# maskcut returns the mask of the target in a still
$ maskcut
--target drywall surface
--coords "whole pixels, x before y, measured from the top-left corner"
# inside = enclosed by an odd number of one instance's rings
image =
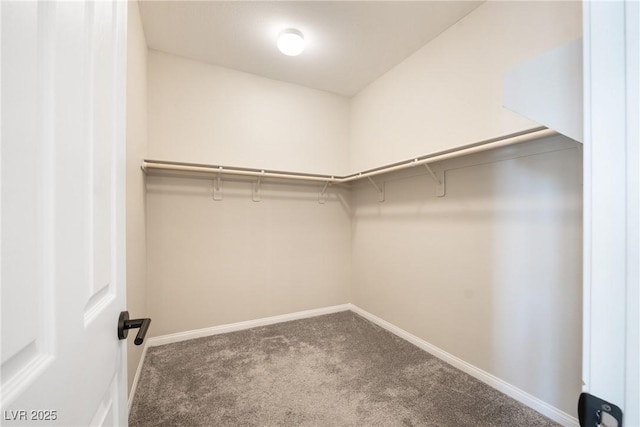
[[[260,202],[252,201],[252,181],[222,180],[222,201],[212,200],[213,185],[211,180],[150,176],[147,180],[148,280],[148,302],[153,320],[151,335],[156,336],[340,304],[349,303],[351,245],[348,191],[333,187],[328,189],[327,200],[323,205],[317,201],[322,186],[311,187],[297,183],[263,182],[260,187]]]
[[[385,203],[379,203],[371,185],[357,185],[353,190],[352,260],[353,274],[352,303],[575,417],[576,399],[581,389],[581,274],[582,244],[581,153],[578,142],[572,148],[502,161],[491,160],[496,152],[445,161],[435,167],[446,168],[446,197],[436,197],[433,179],[418,170],[385,176]],[[523,146],[499,149],[503,153],[517,153]],[[568,141],[559,135],[554,141]],[[466,162],[470,159],[476,162],[475,167]]]
[[[146,285],[146,244],[145,211],[145,177],[140,168],[141,161],[145,158],[147,146],[147,49],[139,13],[137,1],[130,1],[128,5],[127,74],[126,177],[126,232],[127,308],[132,318],[148,317]],[[142,346],[134,346],[133,339],[128,339],[128,380],[130,389],[141,355]],[[152,323],[151,330],[155,327]]]
[[[581,2],[486,2],[485,3],[356,95],[351,101],[350,171],[358,171],[496,137],[540,126],[502,107],[502,78],[509,69],[546,51],[581,37]]]
[[[348,154],[349,100],[344,97],[225,68],[205,64],[151,50],[149,54],[149,159],[176,161],[341,175],[346,172]]]

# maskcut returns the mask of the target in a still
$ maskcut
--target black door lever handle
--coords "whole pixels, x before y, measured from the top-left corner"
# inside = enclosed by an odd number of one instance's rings
[[[143,342],[151,322],[151,318],[131,319],[130,321],[128,311],[122,311],[119,316],[117,332],[118,332],[118,338],[122,340],[127,338],[129,328],[130,329],[134,329],[139,328],[138,333],[134,341],[135,345],[141,345]]]

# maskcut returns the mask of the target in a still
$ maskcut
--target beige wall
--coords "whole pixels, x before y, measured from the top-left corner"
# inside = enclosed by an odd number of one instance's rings
[[[252,202],[251,183],[225,180],[222,201],[212,201],[212,181],[206,180],[149,177],[147,182],[148,278],[148,305],[154,323],[150,335],[160,335],[349,302],[350,256],[350,219],[348,211],[348,194],[344,190],[325,204],[317,203],[322,184],[307,186],[262,184],[262,202]],[[154,159],[321,173],[344,174],[347,164],[349,99],[340,96],[149,50],[148,64],[149,108],[149,158]]]
[[[421,171],[386,176],[386,202],[378,204],[375,193],[366,185],[354,188],[352,198],[353,303],[432,344],[570,414],[575,414],[576,399],[581,389],[581,212],[581,153],[577,148],[494,162],[487,154],[443,162],[439,166],[452,169],[446,171],[446,197],[436,197],[434,182]],[[497,153],[525,154],[522,148],[503,148]],[[565,137],[553,137],[561,143]]]
[[[221,67],[206,64],[150,50],[149,60],[149,157],[153,159],[296,171],[337,175],[344,174],[347,168],[349,119],[349,99],[340,96]]]
[[[507,70],[548,50],[581,37],[581,2],[518,2],[500,1],[485,3],[397,66],[375,81],[353,98],[351,103],[350,170],[356,171],[404,160],[538,126],[534,123],[502,107],[502,78]]]
[[[251,182],[223,181],[223,201],[212,201],[212,184],[210,180],[164,177],[147,177],[148,278],[148,304],[153,321],[152,336],[160,335],[340,304],[349,303],[350,273],[350,217],[348,207],[348,191],[331,188],[325,204],[317,203],[321,186],[266,182],[261,185],[261,202],[252,201]]]
[[[437,198],[432,178],[417,170],[386,176],[386,201],[380,205],[368,182],[357,186],[352,193],[352,302],[424,340],[570,414],[575,414],[575,398],[581,390],[581,154],[575,149],[485,164],[496,156],[514,149],[505,149],[441,163],[437,167],[447,167],[447,197]],[[355,96],[351,103],[350,169],[361,170],[539,126],[502,108],[502,77],[511,67],[581,36],[581,6],[579,2],[487,2]]]
[[[129,1],[128,6],[127,85],[127,116],[126,139],[127,148],[126,189],[126,207],[127,297],[127,309],[133,318],[148,317],[146,285],[146,264],[145,191],[145,177],[139,166],[146,155],[147,143],[147,49],[139,13],[137,1]],[[134,345],[133,339],[128,339],[128,379],[130,388],[140,359],[142,347]]]
[[[379,204],[370,183],[357,184],[352,192],[334,187],[326,204],[317,203],[320,186],[267,182],[262,185],[262,202],[251,201],[251,182],[225,179],[222,202],[212,200],[212,180],[165,177],[147,177],[147,313],[154,319],[149,335],[154,336],[351,302],[572,415],[580,385],[580,338],[581,202],[579,153],[574,149],[473,166],[448,161],[446,198],[436,198],[433,182],[417,170],[386,176],[386,202]],[[537,126],[501,108],[501,76],[507,68],[580,35],[580,7],[578,3],[539,2],[535,8],[530,3],[488,2],[351,100],[155,52],[149,52],[149,158],[336,174],[386,163]]]

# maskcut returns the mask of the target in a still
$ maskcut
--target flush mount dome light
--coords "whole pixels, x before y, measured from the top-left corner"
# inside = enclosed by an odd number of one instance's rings
[[[280,51],[284,54],[288,56],[296,56],[300,54],[304,50],[305,46],[303,34],[299,30],[295,29],[286,29],[281,32],[278,37],[277,45]]]

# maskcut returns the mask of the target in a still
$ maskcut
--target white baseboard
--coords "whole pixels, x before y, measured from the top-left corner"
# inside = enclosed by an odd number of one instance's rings
[[[578,419],[554,407],[532,395],[478,368],[402,329],[354,305],[349,303],[349,309],[394,334],[451,365],[496,389],[514,399],[528,406],[558,423],[567,427],[579,426]]]
[[[154,337],[147,339],[147,345],[151,347],[214,335],[242,330],[300,319],[345,311],[351,309],[349,304],[333,306],[297,312],[281,315],[258,319],[223,325],[172,334]]]
[[[143,349],[141,355],[132,383],[128,401],[128,409],[130,412],[137,387],[141,373],[142,367],[146,356],[148,345],[148,340],[144,342]]]
[[[350,310],[427,352],[522,403],[564,426],[570,427],[579,426],[577,419],[530,394],[480,369],[396,326],[368,312],[353,304],[345,304],[329,307],[304,311],[206,328],[150,338],[146,340],[145,345],[133,382],[129,400],[129,409],[133,400],[137,386],[142,366],[147,352],[147,348],[167,344],[203,337],[226,333],[295,320]]]
[[[295,320],[350,310],[350,304],[344,304],[333,306],[297,312],[281,315],[229,324],[200,329],[148,338],[144,341],[144,346],[132,384],[131,391],[129,395],[128,406],[130,410],[134,398],[141,372],[148,348],[161,345],[225,333],[248,329],[255,327],[263,326]]]

